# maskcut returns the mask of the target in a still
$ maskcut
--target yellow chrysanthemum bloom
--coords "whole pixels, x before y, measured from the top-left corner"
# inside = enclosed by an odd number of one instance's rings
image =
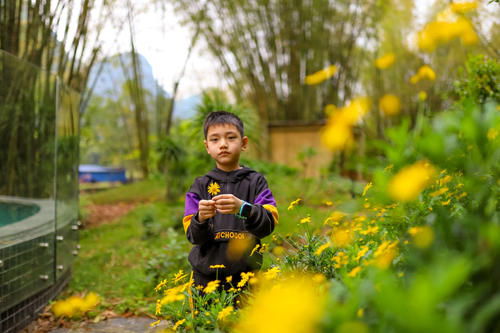
[[[463,14],[470,11],[476,10],[478,5],[476,1],[471,1],[473,2],[462,2],[452,3],[450,4],[450,8],[454,13]]]
[[[343,248],[350,244],[351,244],[354,239],[354,236],[352,232],[347,228],[343,227],[341,228],[333,228],[331,236],[331,240],[334,246],[338,248]]]
[[[318,249],[313,253],[317,256],[321,255],[321,253],[329,247],[330,247],[331,243],[330,241],[318,247]]]
[[[397,248],[398,240],[392,242],[388,241],[384,241],[377,249],[374,255],[374,259],[368,263],[374,265],[382,269],[387,269],[391,264],[393,260],[397,254]]]
[[[498,131],[496,129],[492,128],[490,128],[487,133],[487,136],[488,140],[493,141],[498,135]]]
[[[187,273],[185,274],[182,269],[180,270],[179,271],[179,272],[174,274],[174,284],[176,284],[182,280],[187,277]]]
[[[187,319],[184,319],[177,321],[174,326],[173,329],[175,331],[176,331],[178,327],[182,325],[186,320]]]
[[[359,266],[357,266],[351,270],[347,275],[350,277],[354,278],[359,272],[361,269],[361,267]]]
[[[321,141],[323,145],[333,151],[343,150],[350,147],[354,140],[352,132],[352,127],[357,123],[368,113],[370,106],[370,100],[367,98],[357,98],[354,99],[344,107],[335,111],[330,115],[326,125],[321,131]]]
[[[221,321],[224,321],[228,315],[229,316],[234,310],[234,308],[233,306],[229,306],[225,308],[218,313],[217,319]]]
[[[389,53],[375,60],[375,66],[380,69],[386,69],[388,68],[394,63],[396,58],[394,53]]]
[[[218,265],[211,265],[210,264],[209,269],[223,269],[226,267],[222,264]]]
[[[309,75],[305,77],[305,83],[308,85],[315,85],[320,83],[330,78],[335,74],[337,70],[335,65],[331,65],[331,66]]]
[[[427,93],[424,91],[420,91],[418,95],[419,100],[421,101],[425,101],[427,98]]]
[[[420,161],[404,168],[395,175],[389,182],[389,193],[392,198],[399,201],[410,201],[416,199],[423,189],[431,182],[436,172],[434,167],[427,162]]]
[[[154,327],[160,323],[160,320],[158,320],[150,324],[150,327]]]
[[[251,305],[247,308],[241,311],[241,319],[237,325],[235,331],[242,333],[265,333],[269,332],[278,333],[287,333],[292,332],[303,333],[316,331],[316,326],[321,319],[325,303],[325,295],[319,291],[316,285],[310,283],[311,278],[301,277],[295,277],[280,282],[274,285],[265,285],[257,291],[255,298]]]
[[[61,301],[58,301],[53,304],[51,309],[55,316],[58,317],[66,317],[70,318],[74,315],[75,311],[75,310],[72,304],[64,300],[59,300]]]
[[[311,223],[311,217],[309,216],[305,217],[307,218],[302,218],[300,221],[301,224],[307,223]]]
[[[297,205],[301,200],[301,198],[300,198],[296,199],[297,200],[291,202],[288,208],[289,211],[293,209],[295,205]]]
[[[419,227],[414,227],[410,228],[408,232],[409,232],[412,237],[413,241],[415,245],[416,246],[420,248],[426,248],[430,246],[434,239],[434,233],[432,229],[428,226],[423,226]]]
[[[360,249],[360,250],[356,256],[355,259],[358,263],[360,259],[369,251],[369,247],[365,245],[363,245]]]
[[[234,238],[229,240],[229,241],[226,253],[228,259],[231,261],[235,262],[241,259],[244,254],[254,245],[254,240],[249,237],[245,237],[247,238],[238,239]]]
[[[343,252],[339,252],[331,259],[334,263],[334,268],[340,268],[343,266],[348,264],[349,262],[349,257]]]
[[[203,291],[208,294],[213,292],[218,288],[220,284],[220,280],[216,280],[208,282],[207,286],[205,287]]]
[[[362,196],[365,196],[369,188],[370,189],[373,185],[373,183],[372,182],[368,182],[365,187],[363,191]]]
[[[250,278],[254,277],[255,274],[251,272],[247,272],[247,273],[244,272],[240,274],[242,278],[238,284],[237,285],[238,288],[243,288],[247,282],[248,282]]]
[[[209,185],[208,189],[208,193],[213,196],[217,195],[220,191],[220,187],[218,183],[217,182],[213,182]]]
[[[401,104],[399,99],[396,95],[390,94],[385,94],[379,101],[379,107],[382,112],[387,116],[391,116],[399,114],[401,108]]]
[[[164,287],[167,283],[167,279],[165,279],[158,284],[154,289],[157,293],[162,287]]]
[[[263,273],[264,278],[268,280],[272,280],[277,278],[279,273],[280,273],[280,268],[278,267],[273,267],[267,270],[267,271]]]

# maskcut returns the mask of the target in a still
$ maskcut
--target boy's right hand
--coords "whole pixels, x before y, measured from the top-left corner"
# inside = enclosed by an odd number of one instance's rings
[[[199,201],[198,214],[198,218],[200,222],[203,222],[208,219],[216,215],[215,201],[211,200],[201,200]]]

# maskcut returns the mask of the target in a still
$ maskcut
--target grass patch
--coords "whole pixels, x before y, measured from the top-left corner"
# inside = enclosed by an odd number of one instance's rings
[[[122,185],[111,189],[89,194],[82,194],[81,197],[84,201],[96,204],[106,204],[118,202],[130,202],[137,201],[142,202],[151,201],[158,201],[163,199],[165,194],[165,184],[161,180],[155,179],[150,179],[146,180],[140,181],[134,183]]]
[[[112,308],[119,313],[127,312],[142,313],[150,310],[154,303],[151,298],[155,282],[148,274],[148,269],[151,270],[151,261],[163,252],[168,252],[167,245],[174,240],[179,246],[179,251],[187,265],[188,244],[181,226],[183,206],[168,206],[161,202],[157,202],[140,206],[114,223],[105,225],[80,232],[80,241],[81,251],[73,266],[73,277],[66,292],[70,294],[94,291],[103,298],[103,306]]]

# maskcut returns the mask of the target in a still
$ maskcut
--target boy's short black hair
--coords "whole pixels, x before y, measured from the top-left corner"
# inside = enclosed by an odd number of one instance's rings
[[[220,110],[221,111],[216,111],[209,113],[206,117],[203,126],[204,136],[206,140],[209,127],[215,125],[231,124],[236,126],[242,137],[244,136],[244,126],[242,121],[239,117],[232,113],[226,111]]]

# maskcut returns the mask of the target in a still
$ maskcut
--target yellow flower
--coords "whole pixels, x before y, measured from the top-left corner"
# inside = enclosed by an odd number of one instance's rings
[[[254,277],[254,273],[250,272],[244,273],[246,272],[242,272],[241,275],[242,279],[240,281],[237,285],[238,288],[243,288],[250,278]]]
[[[422,226],[420,227],[414,227],[410,228],[408,232],[409,232],[416,246],[420,248],[427,248],[433,241],[434,237],[434,233],[432,229],[428,226]]]
[[[331,260],[335,262],[334,267],[335,268],[340,268],[343,266],[348,264],[349,262],[349,257],[343,252],[338,252],[334,257],[333,256]]]
[[[355,268],[350,271],[347,275],[350,277],[354,278],[359,272],[361,268],[360,266],[356,266]]]
[[[177,321],[174,326],[173,329],[175,331],[176,331],[178,327],[182,325],[186,320],[187,319],[184,319]]]
[[[369,250],[368,246],[364,245],[365,246],[362,246],[360,250],[356,256],[355,259],[357,261],[359,261]]]
[[[308,85],[313,85],[318,84],[330,78],[334,75],[336,71],[336,65],[332,65],[328,67],[312,74],[306,76],[305,79],[305,83]]]
[[[307,218],[302,218],[300,221],[301,224],[307,223],[311,223],[311,217],[309,216],[305,217]]]
[[[492,128],[490,128],[487,133],[487,138],[491,141],[493,141],[498,135],[498,131],[496,129]]]
[[[161,306],[162,308],[161,300],[158,299],[156,303],[155,312],[155,314],[156,316],[161,315]]]
[[[342,212],[338,211],[334,211],[325,221],[324,224],[327,225],[331,224],[336,225],[346,216],[346,214]]]
[[[150,324],[150,327],[153,327],[159,324],[160,322],[160,320],[158,320]]]
[[[430,66],[426,65],[424,65],[419,68],[417,73],[410,79],[411,84],[415,84],[421,80],[426,79],[432,81],[436,80],[436,75],[435,73]]]
[[[466,194],[468,193],[464,192],[462,193],[455,198],[458,200],[468,195]]]
[[[223,269],[226,267],[222,264],[218,265],[211,265],[210,264],[209,269]]]
[[[443,201],[441,204],[444,206],[446,206],[450,204],[451,200],[451,199],[446,200],[448,201]]]
[[[394,53],[389,53],[375,60],[375,66],[380,69],[386,69],[390,67],[395,61],[396,57],[395,57]]]
[[[227,257],[230,261],[235,262],[241,259],[245,253],[249,250],[254,243],[254,239],[253,239],[249,237],[244,237],[246,238],[238,239],[236,238],[230,239],[228,245],[226,253]]]
[[[421,101],[425,101],[427,98],[427,93],[424,91],[420,91],[418,95],[419,100]]]
[[[334,204],[330,201],[328,200],[324,200],[321,202],[327,206],[331,206]]]
[[[316,256],[322,255],[320,254],[331,245],[330,241],[324,244],[319,247],[318,248],[314,253]]]
[[[259,249],[260,245],[261,244],[256,244],[254,248],[252,250],[250,254],[250,256],[254,256],[252,255]]]
[[[379,229],[379,227],[377,226],[369,226],[367,229],[360,232],[363,235],[373,235],[377,233]]]
[[[208,193],[213,196],[217,195],[220,191],[220,187],[218,183],[217,182],[213,182],[209,185],[208,189]]]
[[[285,252],[285,248],[282,246],[277,246],[273,248],[272,253],[276,256],[278,257],[283,255]]]
[[[319,273],[317,273],[313,275],[312,279],[315,283],[319,284],[324,282],[325,280],[326,282],[326,278],[323,274]]]
[[[373,183],[372,182],[368,182],[365,187],[363,191],[362,196],[366,196],[365,195],[369,188],[370,189],[373,185]]]
[[[261,288],[256,292],[254,302],[242,312],[241,318],[236,327],[235,331],[243,333],[265,333],[269,332],[278,333],[301,332],[315,332],[322,317],[325,303],[325,295],[319,291],[316,285],[310,283],[311,278],[299,277],[295,277],[277,283],[273,285]]]
[[[234,307],[232,306],[228,306],[219,312],[218,315],[217,319],[221,321],[224,321],[227,316],[231,314],[234,310]]]
[[[51,309],[55,316],[58,317],[66,317],[70,318],[74,315],[75,311],[73,305],[69,302],[65,300],[61,300],[59,301],[58,301],[53,304]]]
[[[183,270],[181,268],[178,273],[174,274],[174,284],[176,284],[180,281],[186,277],[187,277],[187,274],[184,274]]]
[[[165,278],[164,280],[159,283],[155,288],[154,290],[158,292],[162,287],[166,285],[167,281]]]
[[[327,104],[325,107],[324,111],[326,116],[329,116],[338,109],[337,108],[335,105],[331,104]]]
[[[354,236],[352,232],[347,228],[344,227],[340,228],[334,228],[332,231],[331,239],[334,246],[338,248],[342,248],[347,246],[347,245],[351,244],[354,239]]]
[[[369,264],[372,264],[382,269],[387,269],[390,265],[395,257],[397,253],[397,248],[398,240],[392,242],[384,241],[377,249],[374,255],[374,259],[369,262]]]
[[[343,108],[337,110],[330,115],[326,125],[321,131],[321,143],[333,151],[342,150],[351,146],[353,142],[352,126],[361,121],[369,110],[370,106],[370,100],[367,98],[355,98]]]
[[[263,273],[264,278],[268,280],[276,279],[276,278],[280,272],[280,268],[278,267],[273,267],[267,270],[267,271]]]
[[[231,283],[232,281],[232,276],[231,275],[226,277],[226,281],[227,283]]]
[[[443,187],[436,191],[431,193],[430,194],[431,197],[435,197],[445,193],[449,190],[447,187]]]
[[[216,280],[208,282],[207,286],[205,287],[203,291],[208,294],[213,292],[218,288],[220,284],[220,280]]]
[[[471,1],[473,2],[465,2],[451,3],[450,5],[450,9],[454,12],[459,14],[463,14],[467,12],[475,10],[477,7],[477,2],[475,1]]]
[[[295,205],[296,205],[302,200],[299,198],[297,199],[296,200],[291,202],[288,208],[289,211],[293,209]]]
[[[390,116],[396,115],[400,112],[401,106],[401,105],[400,101],[398,97],[392,94],[385,94],[379,101],[379,107],[385,115]]]
[[[359,308],[357,312],[357,317],[359,318],[363,317],[364,313],[364,309],[363,308]]]
[[[396,200],[403,201],[410,201],[416,199],[422,190],[431,182],[436,172],[434,167],[428,163],[423,161],[420,161],[404,168],[395,175],[390,181],[388,190],[391,197]]]

